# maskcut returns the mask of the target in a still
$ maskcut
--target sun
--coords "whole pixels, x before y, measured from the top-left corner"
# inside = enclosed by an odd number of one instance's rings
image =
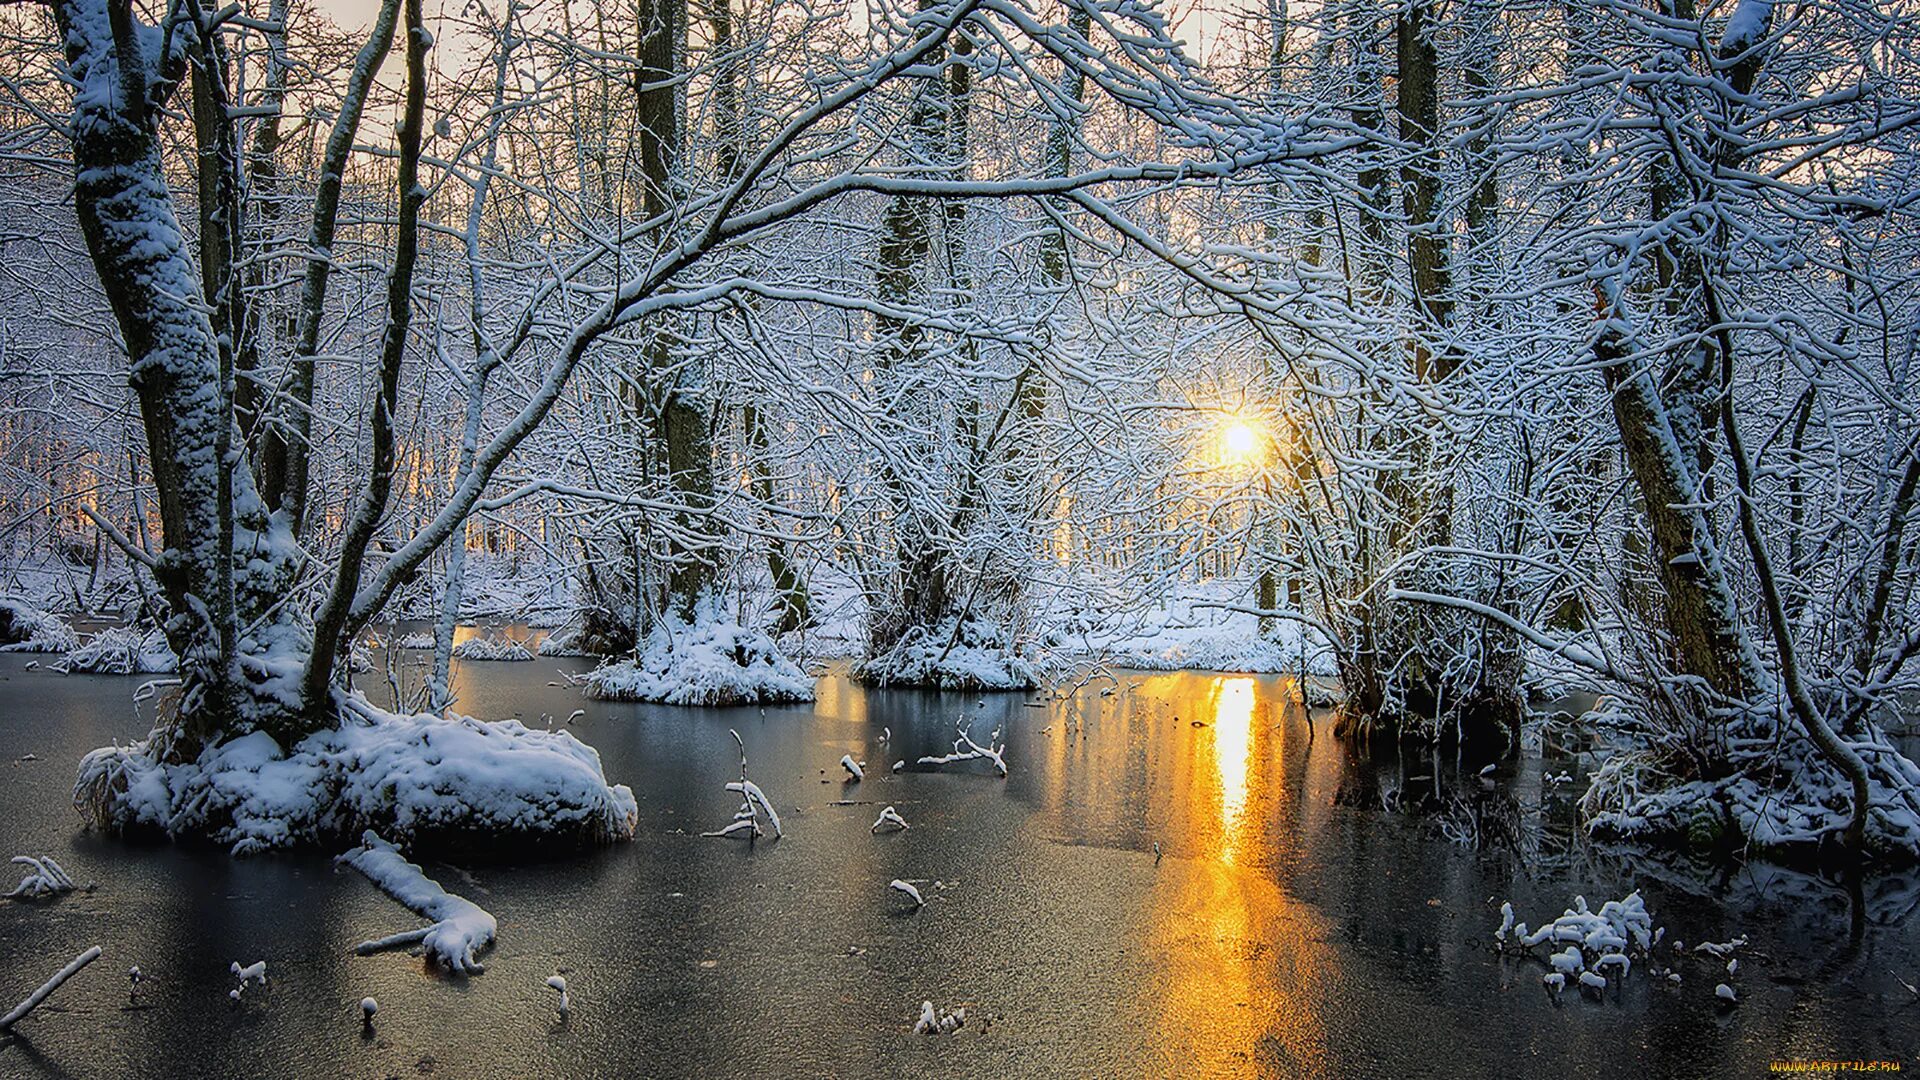
[[[1223,463],[1231,465],[1253,463],[1260,457],[1260,437],[1258,431],[1249,423],[1240,419],[1230,419],[1220,430],[1220,452]]]

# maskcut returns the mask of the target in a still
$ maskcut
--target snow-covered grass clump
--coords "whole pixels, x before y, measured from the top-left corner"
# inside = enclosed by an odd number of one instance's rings
[[[692,624],[666,624],[651,635],[633,659],[600,667],[585,678],[588,695],[605,700],[643,701],[702,706],[811,701],[816,696],[812,679],[780,652],[774,640],[765,633],[716,616],[697,620]]]
[[[436,642],[433,634],[429,632],[418,631],[410,633],[398,638],[394,643],[394,647],[402,649],[419,650],[426,650],[435,648]]]
[[[172,673],[177,670],[177,661],[164,636],[157,630],[144,631],[131,627],[113,627],[103,631],[67,653],[60,667],[68,673],[110,674],[116,675]]]
[[[452,656],[459,659],[473,661],[532,661],[535,655],[522,643],[511,638],[476,636],[453,646]]]
[[[288,752],[262,730],[209,747],[191,762],[156,761],[150,741],[92,751],[81,763],[74,799],[98,827],[117,832],[159,832],[176,838],[203,837],[232,848],[234,854],[337,841],[374,830],[408,848],[496,849],[521,844],[588,844],[630,839],[638,810],[630,788],[608,784],[597,753],[565,732],[531,730],[514,720],[483,722],[455,715],[390,715],[357,695],[342,698],[341,727],[309,735]]]
[[[0,652],[66,653],[78,646],[77,636],[66,621],[57,616],[13,599],[0,599]]]
[[[931,632],[923,628],[910,629],[887,651],[859,662],[853,672],[860,681],[878,687],[918,687],[973,691],[988,690],[1026,690],[1038,685],[1035,664],[1013,647],[1003,629],[983,619],[950,620]]]
[[[475,956],[494,942],[498,927],[494,917],[472,902],[448,892],[373,831],[364,832],[361,846],[338,857],[338,861],[354,867],[393,899],[425,918],[435,920],[430,926],[362,943],[355,950],[362,955],[391,948],[420,944],[427,956],[445,970],[464,974],[484,971]]]

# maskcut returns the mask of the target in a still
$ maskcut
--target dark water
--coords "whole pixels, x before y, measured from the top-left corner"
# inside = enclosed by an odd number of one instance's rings
[[[585,715],[572,728],[639,797],[637,841],[567,861],[517,866],[427,864],[429,872],[498,916],[501,936],[480,977],[443,979],[403,952],[358,958],[353,945],[420,921],[320,853],[235,860],[216,850],[126,845],[82,833],[67,803],[75,759],[88,748],[144,731],[129,699],[139,680],[24,673],[20,657],[0,657],[0,855],[52,853],[92,891],[45,905],[0,903],[0,1010],[91,943],[107,953],[0,1043],[0,1076],[1333,1076],[1762,1076],[1775,1057],[1892,1059],[1920,1069],[1920,1003],[1898,980],[1920,983],[1920,933],[1912,878],[1873,881],[1859,892],[1760,868],[1718,877],[1580,845],[1571,828],[1571,785],[1546,784],[1537,755],[1482,785],[1476,763],[1360,757],[1305,719],[1283,679],[1153,674],[1037,709],[1024,697],[861,691],[830,677],[813,707],[703,710],[581,702],[556,674],[579,661],[466,664],[458,683],[464,709],[486,718]],[[1548,1001],[1536,962],[1500,958],[1490,946],[1502,898],[1538,924],[1583,893],[1596,905],[1638,886],[1668,934],[1693,942],[1748,934],[1736,1008],[1714,1001],[1720,964],[1685,963],[1679,988],[1637,974],[1604,1000]],[[755,846],[698,836],[725,823],[737,803],[721,786],[738,771],[729,726],[746,738],[754,774],[783,811],[788,837]],[[946,750],[958,715],[1007,730],[1010,779],[977,766],[892,775],[889,762]],[[908,1032],[922,998],[969,1011],[961,1035],[928,1039]],[[228,964],[267,959],[271,992],[233,1007]],[[885,886],[894,877],[920,881],[930,903],[909,914]],[[543,980],[560,971],[570,980],[575,1011],[561,1024]],[[908,833],[874,837],[868,828],[886,802],[913,823]],[[842,786],[836,761],[848,751],[872,766],[865,784]],[[136,962],[152,977],[139,1008],[128,1008],[124,971]],[[356,1003],[368,994],[381,1002],[374,1034],[362,1034]]]

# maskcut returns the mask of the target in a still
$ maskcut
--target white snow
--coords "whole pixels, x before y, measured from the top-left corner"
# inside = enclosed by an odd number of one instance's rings
[[[1725,983],[1718,983],[1715,988],[1715,994],[1717,998],[1730,1002],[1737,1001],[1737,996],[1733,988]]]
[[[957,690],[1025,690],[1037,685],[1036,665],[1010,643],[1004,630],[985,619],[950,620],[930,630],[916,626],[884,653],[860,661],[853,672],[860,681],[876,686],[934,687]]]
[[[87,803],[98,824],[114,831],[157,831],[176,837],[201,834],[242,854],[306,844],[334,842],[372,830],[403,845],[429,843],[498,845],[532,840],[595,843],[630,839],[638,811],[630,788],[607,784],[597,752],[564,732],[530,730],[515,720],[484,722],[452,714],[403,716],[384,712],[356,694],[342,697],[341,727],[308,736],[287,754],[269,734],[258,732],[209,747],[194,761],[172,765],[155,762],[146,742],[92,751],[81,763],[75,801]]]
[[[924,905],[925,901],[921,893],[915,885],[901,879],[894,879],[889,884],[889,888],[901,893],[910,899],[916,908]]]
[[[420,866],[406,860],[397,849],[370,830],[363,835],[362,846],[339,856],[337,861],[351,865],[399,903],[423,917],[435,920],[431,926],[360,944],[355,951],[362,955],[381,950],[419,942],[428,957],[446,970],[463,974],[485,971],[475,956],[494,942],[498,926],[493,916],[468,900],[445,891],[437,882],[427,877]]]
[[[845,754],[840,760],[841,765],[849,775],[849,782],[858,782],[864,779],[864,770],[861,764],[855,761],[850,754]]]
[[[908,824],[892,805],[888,805],[881,812],[869,831],[876,834],[883,829],[904,830],[909,828]]]
[[[378,1004],[375,998],[369,996],[363,998],[360,1003],[360,1009],[364,1024],[371,1024],[378,1009]]]
[[[913,1028],[913,1034],[951,1034],[964,1025],[966,1012],[964,1007],[957,1008],[950,1013],[943,1010],[936,1011],[932,1001],[928,1000],[922,1003],[920,1014]]]
[[[759,820],[764,816],[776,839],[783,836],[780,818],[772,803],[759,786],[749,779],[747,773],[747,758],[743,740],[737,730],[729,729],[729,733],[736,743],[740,753],[741,780],[726,784],[726,790],[742,795],[742,802],[729,824],[721,829],[703,834],[710,837],[722,837],[734,835],[745,835],[751,839],[764,834]]]
[[[957,736],[952,753],[937,756],[929,755],[918,759],[920,764],[936,766],[972,760],[986,759],[992,762],[1000,776],[1005,777],[1009,773],[1004,758],[1004,746],[991,744],[987,746],[981,746],[972,739],[966,728],[966,721],[963,717],[956,725]]]
[[[545,981],[545,985],[557,992],[558,996],[556,1007],[560,1016],[564,1018],[570,1014],[570,1000],[567,981],[564,976],[557,974],[548,977]]]

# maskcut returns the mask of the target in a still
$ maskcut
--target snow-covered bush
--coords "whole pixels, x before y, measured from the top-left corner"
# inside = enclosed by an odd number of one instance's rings
[[[57,616],[13,599],[0,599],[0,652],[64,653],[74,649],[78,644],[76,635],[66,621]]]
[[[815,695],[813,680],[784,656],[768,634],[722,618],[702,619],[691,625],[665,623],[651,636],[635,658],[601,667],[586,676],[587,694],[603,700],[646,701],[680,705],[712,706],[733,704],[812,701]]]
[[[1589,830],[1599,836],[1675,842],[1702,850],[1740,846],[1782,858],[1819,854],[1842,841],[1852,819],[1852,796],[1848,782],[1798,731],[1783,739],[1757,737],[1772,724],[1735,725],[1736,731],[1711,738],[1686,738],[1687,726],[1650,719],[1641,705],[1610,699],[1583,720],[1624,734],[1594,770],[1579,806]],[[1920,768],[1902,754],[1887,752],[1864,756],[1869,768],[1868,851],[1889,863],[1920,862]],[[1863,723],[1868,744],[1891,745],[1875,724]]]
[[[858,663],[854,673],[862,682],[879,687],[923,687],[962,690],[1026,690],[1038,684],[1034,664],[1014,648],[1003,629],[984,619],[949,620],[931,633],[917,627],[909,629],[888,651]]]
[[[60,667],[68,673],[107,674],[115,675],[171,673],[177,670],[177,661],[164,636],[157,630],[144,631],[131,627],[112,627],[101,632],[67,653]]]
[[[407,848],[459,849],[612,842],[631,838],[638,811],[630,788],[607,783],[597,753],[565,732],[530,730],[514,720],[485,722],[459,716],[386,714],[358,695],[342,698],[341,727],[312,734],[287,752],[263,730],[209,747],[195,760],[177,763],[156,760],[148,742],[96,750],[81,760],[75,803],[98,827],[115,832],[158,832],[174,837],[204,836],[240,854],[310,844],[334,843],[373,830]]]
[[[452,654],[455,658],[473,661],[529,661],[534,659],[534,654],[523,643],[509,638],[473,637],[453,647]]]

